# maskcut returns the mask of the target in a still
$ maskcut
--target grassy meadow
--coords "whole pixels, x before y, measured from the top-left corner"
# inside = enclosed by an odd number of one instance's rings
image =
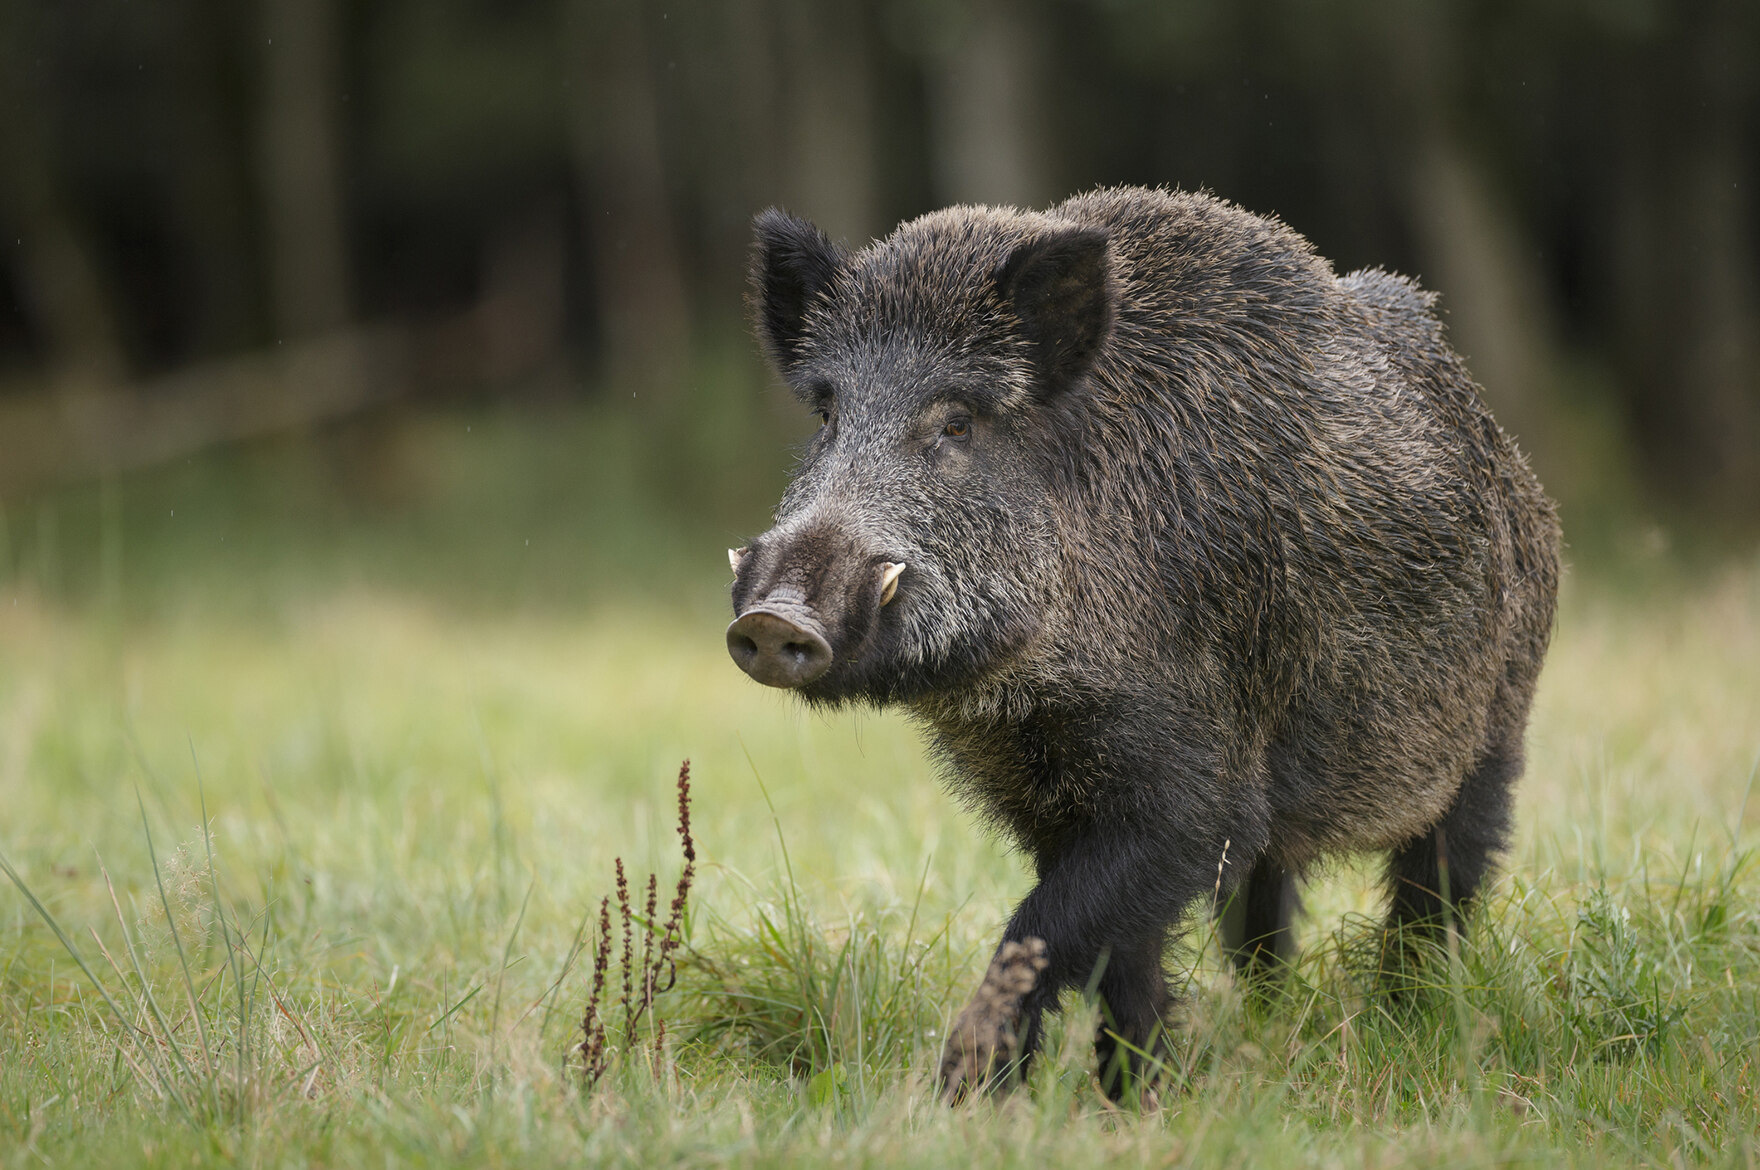
[[[1393,1005],[1373,991],[1375,882],[1368,862],[1322,873],[1309,890],[1300,965],[1278,1003],[1244,1004],[1202,930],[1170,962],[1189,992],[1169,1084],[1148,1108],[1118,1112],[1098,1097],[1088,1071],[1093,1013],[1072,1001],[1024,1092],[949,1110],[931,1092],[940,1031],[974,985],[1026,871],[942,792],[907,723],[891,715],[814,716],[741,676],[725,655],[725,546],[764,526],[776,473],[729,474],[731,453],[644,464],[629,420],[568,414],[540,422],[463,414],[221,453],[17,503],[0,510],[0,993],[0,1165],[1096,1165],[1754,1165],[1760,1160],[1760,799],[1760,558],[1674,554],[1655,533],[1576,557],[1531,730],[1517,844],[1470,940],[1433,964],[1434,987]],[[577,1056],[601,898],[613,893],[616,858],[669,899],[679,870],[674,778],[689,757],[698,865],[678,978],[630,1038],[613,1029],[609,1070],[588,1092]]]

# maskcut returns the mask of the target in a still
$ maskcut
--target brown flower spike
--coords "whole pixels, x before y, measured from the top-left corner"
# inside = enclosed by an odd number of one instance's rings
[[[657,1074],[662,1065],[667,1033],[665,1022],[653,1010],[658,996],[670,990],[676,980],[675,951],[681,946],[697,854],[690,826],[689,760],[682,764],[677,780],[679,837],[685,859],[665,924],[656,923],[659,896],[657,875],[649,873],[640,918],[634,906],[628,876],[621,858],[615,859],[617,917],[621,927],[621,979],[622,1036],[608,1036],[605,1011],[614,939],[610,895],[601,900],[592,977],[579,1048],[586,1088],[595,1088],[610,1066],[612,1049],[630,1053],[643,1043],[641,1022],[652,1013],[651,1034],[647,1041],[651,1066]],[[633,938],[638,924],[643,931],[639,952]]]

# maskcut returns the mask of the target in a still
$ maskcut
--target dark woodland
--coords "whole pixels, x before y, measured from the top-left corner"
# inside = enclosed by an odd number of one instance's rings
[[[751,0],[618,4],[592,0],[159,0],[3,0],[0,25],[0,494],[155,462],[205,445],[434,403],[615,401],[684,427],[705,356],[740,364],[754,405],[769,395],[741,304],[752,214],[777,204],[858,245],[923,211],[963,200],[1040,207],[1102,183],[1197,188],[1288,222],[1340,269],[1382,265],[1438,291],[1452,342],[1568,511],[1621,484],[1660,514],[1749,528],[1760,504],[1760,8],[1743,0],[1483,1],[1041,0],[1037,3]]]

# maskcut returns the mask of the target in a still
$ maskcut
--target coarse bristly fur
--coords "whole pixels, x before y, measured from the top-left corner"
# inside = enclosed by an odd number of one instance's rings
[[[1560,553],[1555,509],[1444,338],[1429,292],[1376,269],[1340,277],[1290,228],[1205,195],[1120,187],[1083,194],[1042,213],[963,205],[924,216],[853,254],[780,210],[757,217],[753,304],[760,337],[793,390],[822,420],[769,529],[742,553],[732,591],[736,615],[769,604],[824,633],[831,665],[796,689],[812,704],[902,703],[922,725],[954,791],[1030,856],[1039,882],[1014,911],[1002,941],[1044,940],[1047,965],[1020,1007],[1023,1059],[1060,991],[1096,982],[1114,1033],[1138,1051],[1157,1050],[1169,1001],[1162,956],[1172,929],[1217,887],[1234,903],[1228,938],[1244,972],[1268,970],[1288,956],[1294,877],[1328,852],[1376,850],[1389,853],[1390,929],[1436,930],[1468,909],[1507,837],[1526,719],[1552,624]],[[1105,1087],[1121,1092],[1124,1050],[1104,1031],[1097,1044]],[[879,574],[887,562],[907,566],[888,605]]]

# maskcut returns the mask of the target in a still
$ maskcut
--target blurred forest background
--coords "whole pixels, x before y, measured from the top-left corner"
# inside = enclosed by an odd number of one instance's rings
[[[1342,270],[1375,264],[1416,275],[1441,294],[1455,343],[1582,533],[1606,515],[1750,534],[1760,510],[1760,6],[1749,0],[851,0],[667,0],[0,0],[0,505],[17,502],[247,438],[351,435],[339,479],[393,497],[405,475],[385,436],[438,410],[592,419],[633,446],[637,488],[684,509],[733,497],[753,528],[787,458],[776,420],[787,417],[743,329],[749,216],[778,203],[859,244],[903,218],[958,200],[1042,206],[1091,185],[1125,182],[1203,188],[1294,225]]]
[[[0,1165],[1030,1165],[1643,1165],[1754,1162],[1760,1098],[1760,903],[1753,795],[1760,705],[1760,0],[0,0],[0,861]],[[1437,289],[1454,342],[1562,505],[1571,571],[1530,737],[1517,839],[1482,932],[1448,957],[1446,994],[1374,1007],[1374,878],[1356,866],[1317,875],[1287,1009],[1243,1010],[1200,930],[1175,957],[1196,1006],[1179,1087],[1156,1117],[1121,1117],[1084,1088],[1090,1015],[1074,1014],[1033,1098],[985,1115],[928,1109],[924,1078],[1028,868],[939,792],[913,729],[891,714],[817,715],[742,676],[726,656],[727,548],[764,528],[809,415],[778,389],[745,325],[750,217],[778,203],[855,244],[955,200],[1042,207],[1097,184],[1197,187],[1287,221],[1342,271],[1379,264]],[[628,1060],[594,1093],[569,1090],[594,961],[594,916],[625,872],[677,873],[674,778],[689,756],[700,864],[668,1055]]]

